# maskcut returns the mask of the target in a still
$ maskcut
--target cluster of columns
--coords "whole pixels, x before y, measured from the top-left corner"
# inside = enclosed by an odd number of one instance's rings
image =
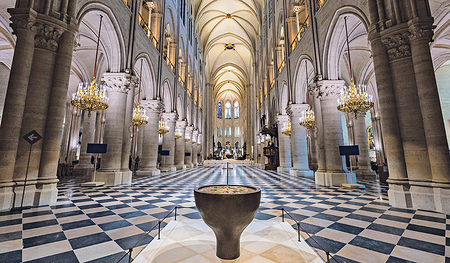
[[[57,192],[56,185],[58,180],[56,176],[65,112],[60,110],[65,107],[74,40],[77,29],[75,15],[77,1],[70,1],[59,10],[60,14],[65,14],[61,20],[45,14],[39,14],[31,8],[15,8],[7,9],[11,16],[13,32],[17,38],[5,101],[2,123],[0,127],[0,190],[0,210],[20,206],[22,198],[24,206],[49,204],[56,201]],[[39,133],[43,139],[31,145],[21,137],[34,130]],[[21,194],[26,187],[25,196]]]

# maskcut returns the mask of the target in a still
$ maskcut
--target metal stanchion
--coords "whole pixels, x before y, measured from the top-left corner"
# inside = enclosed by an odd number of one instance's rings
[[[330,252],[328,251],[326,251],[327,259],[327,263],[330,263]]]
[[[300,227],[300,223],[297,223],[297,227],[298,237],[298,241],[301,242]]]
[[[160,233],[161,225],[161,221],[159,221],[158,224],[158,241],[160,238]]]
[[[132,258],[132,254],[133,248],[130,248],[129,251],[129,263],[131,263]]]
[[[282,208],[282,221],[283,223],[285,219],[284,214],[284,208]]]

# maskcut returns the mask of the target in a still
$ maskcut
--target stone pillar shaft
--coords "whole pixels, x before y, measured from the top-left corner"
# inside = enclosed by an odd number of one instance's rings
[[[192,165],[192,144],[193,126],[188,126],[187,128],[186,126],[185,134],[188,134],[191,141],[185,142],[185,153],[184,162],[187,167],[191,167]]]
[[[158,100],[142,100],[142,106],[147,110],[147,114],[149,123],[144,126],[144,132],[142,150],[141,162],[139,170],[135,173],[138,175],[157,175],[161,172],[157,168],[158,147],[159,139],[159,135],[158,130],[160,118],[160,113],[163,107],[162,103]]]
[[[285,126],[283,125],[288,123],[289,117],[288,115],[278,115],[277,117],[278,129],[279,149],[280,165],[277,169],[278,172],[288,171],[292,169],[291,160],[291,137],[282,133],[282,128]]]
[[[162,150],[165,151],[169,151],[169,155],[162,155],[161,158],[161,165],[162,169],[173,171],[176,171],[176,167],[174,166],[175,146],[175,124],[178,117],[178,113],[163,113],[163,117],[164,121],[166,121],[169,128],[169,132],[163,135],[163,141]]]
[[[186,145],[184,140],[185,136],[185,128],[186,122],[184,121],[177,121],[176,123],[177,131],[182,136],[178,139],[176,139],[175,144],[175,155],[174,160],[176,167],[178,170],[182,170],[186,169],[186,166],[184,162],[185,158],[185,145]]]
[[[357,156],[358,162],[358,169],[356,173],[359,175],[374,176],[376,175],[371,169],[371,165],[370,161],[367,134],[365,122],[365,114],[358,114],[357,118],[353,120],[354,126],[353,125],[354,133],[355,145],[359,145],[359,155]]]

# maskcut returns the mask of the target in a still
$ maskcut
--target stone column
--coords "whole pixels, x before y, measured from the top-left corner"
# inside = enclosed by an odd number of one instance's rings
[[[123,139],[125,124],[125,116],[127,101],[127,94],[130,90],[130,81],[131,75],[127,73],[105,73],[102,79],[107,88],[107,95],[109,98],[109,107],[106,112],[106,119],[104,127],[104,134],[103,143],[107,144],[107,153],[101,155],[101,165],[95,179],[98,182],[105,182],[106,185],[117,185],[131,182],[132,171],[122,171],[122,161]]]
[[[148,16],[148,20],[147,22],[149,30],[147,33],[149,38],[151,37],[151,30],[152,26],[151,28],[152,22],[152,10],[154,9],[155,5],[153,2],[149,1],[150,2],[146,2],[146,4],[148,8],[149,11]]]
[[[324,135],[324,150],[326,162],[326,172],[318,171],[315,174],[315,178],[316,184],[330,186],[340,186],[345,183],[356,183],[355,175],[351,174],[344,170],[344,157],[339,154],[339,146],[343,145],[343,137],[341,117],[341,112],[337,110],[337,99],[340,94],[340,90],[346,83],[342,80],[323,80],[316,83],[315,89],[318,94],[321,101],[321,110],[322,124]],[[316,122],[321,120],[316,119]]]
[[[289,171],[292,169],[291,160],[291,140],[290,136],[283,134],[282,133],[282,129],[284,125],[288,123],[289,117],[288,115],[278,115],[277,117],[278,129],[279,151],[280,166],[278,167],[277,168],[277,172],[284,172]]]
[[[192,167],[197,167],[198,165],[198,155],[197,157],[198,151],[197,143],[198,137],[198,130],[194,130],[192,136],[191,140],[192,144]]]
[[[122,150],[121,163],[121,169],[124,173],[130,171],[130,167],[131,147],[132,139],[131,134],[133,127],[132,120],[134,104],[134,98],[135,90],[138,85],[138,79],[134,76],[129,76],[129,87],[130,91],[128,92],[125,110],[123,134]],[[131,177],[127,178],[123,178],[123,184],[131,184],[132,178]]]
[[[286,110],[292,120],[291,125],[291,148],[293,168],[290,172],[291,175],[296,176],[301,176],[310,177],[314,176],[314,172],[309,169],[308,157],[307,140],[306,135],[307,129],[299,125],[299,120],[302,111],[308,109],[308,104],[289,104]]]
[[[22,14],[16,9],[9,9],[11,16],[13,32],[17,37],[16,45],[11,68],[0,130],[0,170],[2,171],[0,177],[0,210],[4,210],[12,208],[13,190],[14,183],[13,178],[18,142],[21,138],[20,133],[27,92],[32,65],[32,59],[34,52],[34,45],[35,33],[32,29],[37,15],[35,11],[31,9],[29,13]]]
[[[186,121],[177,121],[176,123],[177,131],[181,134],[181,138],[175,140],[175,158],[174,156],[175,164],[177,170],[184,170],[186,169],[186,165],[184,164],[185,156],[185,146],[186,144],[184,139],[185,135]]]
[[[282,46],[278,46],[276,47],[275,48],[276,56],[277,60],[276,67],[277,72],[279,72],[281,66],[283,62],[283,50]]]
[[[85,110],[83,121],[83,129],[79,161],[77,165],[74,166],[74,173],[91,176],[94,167],[91,162],[91,158],[93,154],[89,153],[86,153],[87,149],[87,143],[95,143],[94,138],[95,127],[95,123],[96,119],[94,113],[90,118]]]
[[[358,168],[356,174],[364,176],[375,176],[375,172],[371,168],[368,143],[366,126],[365,121],[365,114],[362,113],[358,114],[356,119],[353,120],[354,138],[354,143],[359,146],[359,156],[357,156],[358,162],[357,161]]]
[[[197,153],[201,155],[198,156],[198,161],[197,159],[198,164],[202,164],[204,159],[205,159],[204,153],[205,151],[201,150],[204,148],[201,146],[205,145],[203,143],[203,134],[199,133],[198,135],[197,144],[197,149],[198,149]]]
[[[166,121],[169,128],[169,132],[163,135],[163,140],[162,151],[169,151],[169,155],[162,155],[161,158],[161,170],[176,171],[176,166],[174,165],[175,147],[175,125],[176,121],[178,118],[178,114],[175,112],[171,113],[163,113],[163,117],[164,121]]]
[[[158,42],[162,40],[158,39],[160,38],[160,31],[161,17],[162,17],[161,13],[152,13],[151,18],[152,19],[151,26],[151,30],[153,35],[157,40]],[[156,48],[158,48],[155,42],[154,44]]]
[[[177,44],[175,42],[171,42],[169,45],[170,50],[170,54],[169,58],[172,65],[170,66],[173,72],[174,71],[175,71],[174,67],[175,65],[175,61],[177,49]]]
[[[186,166],[187,167],[192,167],[192,144],[191,142],[192,138],[193,126],[187,126],[185,130],[185,134],[187,134],[189,136],[190,140],[186,142],[185,143],[185,152],[184,163]]]
[[[141,162],[140,167],[138,171],[136,171],[136,175],[142,176],[149,175],[159,175],[161,171],[157,169],[158,147],[159,135],[158,130],[160,118],[160,113],[164,107],[160,100],[144,100],[140,103],[146,110],[146,115],[147,113],[149,123],[143,127],[143,140]]]

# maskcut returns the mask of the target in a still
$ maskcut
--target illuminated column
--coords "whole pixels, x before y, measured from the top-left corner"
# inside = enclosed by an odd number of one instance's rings
[[[192,167],[197,167],[198,163],[198,155],[197,157],[198,149],[197,145],[198,135],[198,130],[194,130],[192,136],[191,140],[192,146]]]
[[[164,151],[164,156],[161,152],[161,170],[177,171],[174,165],[175,147],[175,124],[178,117],[178,113],[172,112],[174,113],[163,113],[163,119],[167,124],[169,131],[163,135],[163,140],[162,151]],[[168,150],[168,156],[166,154]]]
[[[357,119],[353,119],[353,123],[354,137],[355,141],[354,144],[359,146],[359,156],[357,156],[358,162],[358,169],[355,174],[366,176],[375,176],[375,172],[371,170],[371,166],[370,162],[368,142],[367,136],[367,132],[365,122],[365,114],[358,114]]]
[[[176,138],[175,147],[175,158],[174,156],[175,164],[177,170],[185,170],[186,166],[184,162],[185,160],[185,144],[186,146],[185,139],[185,135],[186,121],[177,121],[176,123],[177,131],[181,136],[181,138],[177,139]]]
[[[101,155],[101,165],[95,179],[98,182],[105,182],[106,185],[117,185],[131,182],[132,171],[122,171],[122,157],[125,121],[127,99],[127,95],[130,90],[130,81],[131,75],[127,73],[105,73],[102,79],[105,83],[109,100],[109,107],[106,113],[106,118],[104,130],[104,138],[103,143],[107,144],[107,153]]]
[[[157,169],[158,145],[159,138],[159,134],[158,130],[160,118],[160,113],[163,109],[163,105],[160,100],[143,100],[140,105],[145,108],[149,123],[143,127],[143,140],[141,161],[138,172],[136,170],[136,174],[141,176],[148,175],[159,175],[161,171]]]
[[[185,142],[185,152],[184,163],[186,166],[187,167],[192,167],[192,142],[191,144],[193,130],[193,126],[187,126],[185,130],[185,134],[188,136],[189,140],[190,141]]]
[[[290,116],[291,120],[291,145],[292,161],[293,167],[291,171],[290,169],[290,174],[294,176],[303,176],[310,177],[314,176],[314,172],[309,169],[308,157],[307,140],[307,129],[299,124],[299,120],[302,115],[302,111],[308,109],[308,104],[289,104],[286,110]]]
[[[341,116],[341,112],[337,110],[337,98],[339,97],[341,88],[346,84],[343,80],[325,80],[316,82],[315,87],[316,91],[320,94],[321,120],[316,117],[316,123],[322,121],[324,143],[325,165],[326,171],[319,171],[321,168],[319,160],[319,170],[315,172],[315,178],[316,184],[330,186],[340,186],[344,183],[357,183],[354,174],[348,173],[344,168],[344,157],[340,155],[339,146],[343,145],[343,136]]]
[[[80,156],[78,164],[74,166],[74,172],[81,174],[90,176],[93,171],[93,165],[91,162],[92,153],[86,153],[87,149],[87,143],[95,143],[94,138],[96,114],[92,114],[92,116],[88,117],[87,110],[84,114],[82,139],[81,143]]]
[[[289,117],[288,115],[278,115],[277,117],[278,129],[279,149],[280,165],[281,166],[277,167],[277,172],[283,172],[288,171],[292,169],[291,160],[291,140],[290,136],[283,134],[282,131],[283,126],[288,123]]]
[[[148,8],[149,12],[148,17],[148,23],[147,21],[149,31],[147,33],[149,38],[150,36],[151,38],[151,30],[152,14],[152,10],[154,9],[155,5],[154,3],[149,1],[150,2],[146,2],[146,4]]]

